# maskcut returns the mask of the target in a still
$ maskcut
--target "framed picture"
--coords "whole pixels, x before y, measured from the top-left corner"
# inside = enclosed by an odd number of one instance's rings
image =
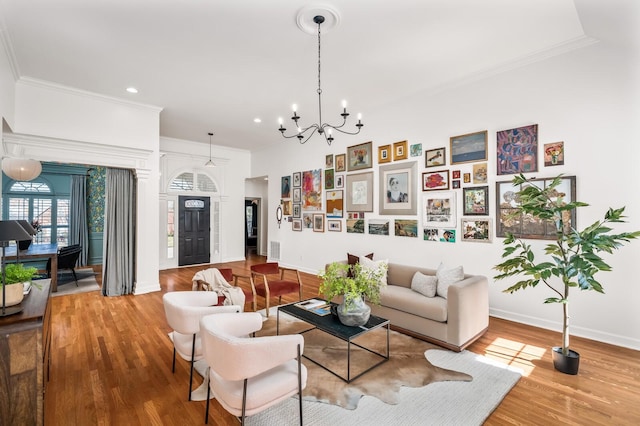
[[[537,160],[538,140],[538,124],[518,128],[500,131],[497,132],[497,175],[503,175],[534,172],[538,170]]]
[[[430,228],[427,227],[423,228],[423,239],[426,241],[439,241],[440,236],[439,235],[440,229],[438,228]]]
[[[487,154],[487,130],[479,132],[450,137],[450,156],[451,154],[450,164],[456,164],[481,161],[488,159]]]
[[[344,209],[343,202],[343,190],[331,190],[326,192],[326,212],[327,218],[342,218]]]
[[[544,144],[544,163],[545,167],[552,166],[564,165],[564,142],[553,142],[555,143]]]
[[[394,235],[397,236],[408,237],[412,237],[417,238],[418,235],[417,230],[417,220],[402,220],[396,219],[394,225]]]
[[[440,233],[439,241],[444,242],[456,243],[456,230],[454,229],[442,229]]]
[[[321,213],[314,213],[313,216],[313,231],[316,232],[324,232],[324,217],[325,215]]]
[[[422,211],[422,220],[423,226],[428,227],[438,226],[441,227],[454,227],[457,225],[456,210],[456,193],[452,191],[444,191],[440,192],[428,193],[423,194]]]
[[[293,203],[300,203],[301,201],[301,188],[299,187],[294,187],[292,191],[293,195],[292,199]]]
[[[422,172],[422,191],[443,190],[449,190],[449,174],[448,170],[440,170],[442,171],[426,172]]]
[[[473,184],[480,184],[487,183],[487,163],[476,163],[478,164],[473,164],[473,173],[472,171],[473,179]]]
[[[297,173],[293,173],[292,178],[293,182],[292,186],[295,188],[296,187],[301,187],[301,172],[295,172]]]
[[[325,168],[328,169],[332,169],[334,166],[334,158],[333,154],[329,154],[325,156]]]
[[[342,172],[346,171],[346,154],[338,154],[336,155],[335,156],[335,171],[338,172]]]
[[[479,187],[463,188],[463,215],[489,215],[488,190],[488,186],[483,186]]]
[[[344,186],[344,175],[335,175],[335,188],[343,188]]]
[[[350,174],[346,176],[346,188],[347,204],[346,202],[347,211],[360,212],[373,212],[373,172],[364,172],[366,173]]]
[[[436,167],[445,165],[446,161],[446,155],[445,157],[446,149],[444,147],[431,150],[425,150],[425,167]]]
[[[460,189],[461,187],[461,181],[458,179],[454,180],[452,180],[452,189]]]
[[[291,180],[291,176],[283,176],[281,179],[281,198],[285,199],[290,198]]]
[[[365,143],[348,147],[347,153],[348,165],[348,171],[352,171],[364,169],[372,167],[372,142],[367,142]]]
[[[322,211],[322,169],[316,169],[302,172],[302,206],[303,210],[308,210]]]
[[[459,170],[455,170],[451,172],[451,178],[454,179],[460,179],[461,175],[461,171]]]
[[[302,225],[304,229],[312,229],[313,227],[313,213],[303,213],[302,221]]]
[[[293,218],[301,218],[301,205],[299,204],[293,204],[293,208],[292,206],[293,211],[292,214]]]
[[[342,228],[342,221],[340,220],[327,220],[327,225],[328,231],[333,232],[341,232]]]
[[[351,233],[364,234],[364,219],[347,219],[346,222],[346,229],[347,233]]]
[[[383,146],[378,147],[378,162],[379,164],[391,162],[391,145],[385,145]]]
[[[300,219],[293,219],[292,222],[292,230],[295,231],[302,231],[302,220]]]
[[[492,241],[491,234],[491,219],[463,218],[461,220],[461,241],[482,242],[486,242],[488,243]]]
[[[364,213],[362,212],[348,212],[348,219],[364,219]]]
[[[372,219],[368,221],[368,233],[372,235],[382,235],[389,236],[389,220],[385,219]]]
[[[286,216],[291,216],[292,214],[292,204],[291,200],[285,200],[282,205],[283,211],[283,215]]]
[[[411,145],[410,146],[410,156],[413,157],[418,157],[422,155],[422,144],[413,144]]]
[[[334,188],[334,169],[329,169],[325,170],[325,189],[329,190]]]
[[[471,174],[469,173],[464,173],[463,176],[463,182],[466,183],[470,183],[471,179]]]
[[[511,181],[496,182],[496,204],[497,210],[496,237],[506,237],[506,233],[511,233],[520,238],[539,239],[555,239],[555,225],[553,221],[544,221],[536,219],[528,215],[522,215],[513,209],[518,206],[518,193],[522,187],[514,187]],[[576,176],[563,176],[557,190],[555,201],[565,204],[569,202],[575,202],[576,194]],[[563,212],[563,222],[567,231],[576,225],[576,215],[574,210]],[[532,184],[538,185],[543,188],[552,182],[553,178],[532,179]]]
[[[379,169],[379,215],[416,215],[417,209],[416,195],[417,197],[416,183],[417,161],[412,162],[382,166]]]
[[[394,161],[406,159],[408,158],[407,145],[407,140],[403,141],[397,142],[393,144],[393,159]]]

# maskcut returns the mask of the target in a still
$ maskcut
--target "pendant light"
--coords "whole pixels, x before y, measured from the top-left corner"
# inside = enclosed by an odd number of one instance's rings
[[[212,157],[212,136],[215,134],[211,132],[208,133],[209,137],[209,160],[205,163],[205,167],[211,168],[216,167],[216,164],[213,162]]]

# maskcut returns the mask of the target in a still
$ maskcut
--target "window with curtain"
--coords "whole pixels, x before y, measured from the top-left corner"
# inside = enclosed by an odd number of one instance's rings
[[[41,229],[34,239],[34,243],[47,244],[56,242],[60,248],[69,245],[69,195],[60,196],[56,194],[46,182],[36,180],[29,182],[16,181],[11,184],[3,196],[4,216],[9,220],[26,220],[30,222],[38,221]]]

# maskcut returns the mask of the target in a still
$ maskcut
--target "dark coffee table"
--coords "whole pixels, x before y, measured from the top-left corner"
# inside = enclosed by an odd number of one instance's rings
[[[354,380],[383,363],[389,360],[389,331],[390,321],[383,318],[371,315],[368,322],[363,326],[356,327],[343,325],[337,317],[331,314],[322,316],[300,307],[296,306],[298,302],[290,304],[278,306],[276,334],[279,334],[279,329],[280,311],[289,315],[313,326],[313,327],[300,333],[305,333],[315,329],[320,330],[347,343],[347,373],[345,377],[330,369],[316,360],[310,358],[303,354],[304,357],[348,383]],[[378,362],[353,377],[351,375],[351,346],[356,346],[369,352],[380,358]],[[372,331],[386,326],[386,353],[380,353],[354,342],[355,339]]]

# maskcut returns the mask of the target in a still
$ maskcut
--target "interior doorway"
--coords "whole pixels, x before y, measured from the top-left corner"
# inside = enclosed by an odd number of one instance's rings
[[[245,198],[245,256],[252,254],[259,254],[260,240],[260,214],[261,198]]]

